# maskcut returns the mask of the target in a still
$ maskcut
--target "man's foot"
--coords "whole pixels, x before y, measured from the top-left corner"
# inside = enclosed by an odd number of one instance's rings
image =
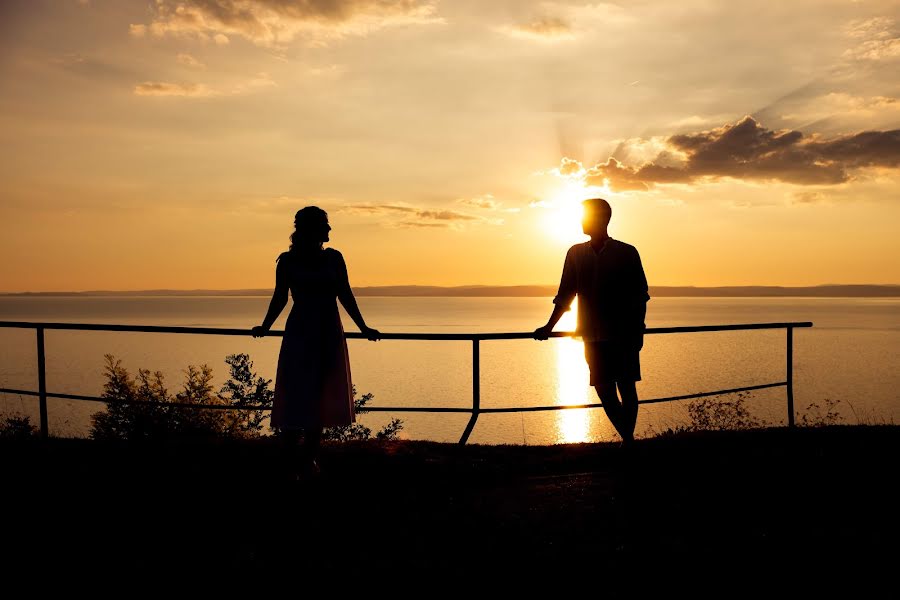
[[[299,481],[303,481],[316,478],[320,473],[320,468],[315,460],[311,460],[302,464],[298,470],[295,478]]]

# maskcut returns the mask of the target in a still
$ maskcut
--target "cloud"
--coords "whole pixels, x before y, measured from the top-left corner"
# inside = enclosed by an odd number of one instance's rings
[[[189,67],[196,68],[205,68],[205,64],[201,62],[191,55],[186,53],[179,53],[176,59],[178,63]]]
[[[518,207],[504,208],[503,203],[499,201],[491,194],[484,194],[484,195],[471,198],[466,198],[458,199],[457,202],[466,206],[489,211],[494,212],[518,213],[522,210]]]
[[[600,187],[606,185],[609,189],[617,191],[644,191],[648,189],[648,185],[639,178],[636,171],[622,164],[614,158],[610,157],[605,163],[595,165],[586,171],[583,180],[588,185]]]
[[[900,31],[896,26],[894,19],[887,17],[877,17],[868,19],[851,21],[845,29],[845,33],[852,39],[857,41],[856,45],[844,52],[844,58],[860,61],[881,61],[900,57]]]
[[[455,211],[447,210],[435,210],[418,208],[406,205],[394,204],[356,204],[354,205],[349,205],[341,209],[342,212],[350,212],[376,214],[377,213],[398,213],[411,214],[418,218],[424,219],[450,221],[456,220],[467,221],[479,220],[479,217],[469,215]]]
[[[504,33],[513,37],[532,39],[540,41],[555,41],[574,38],[574,32],[570,23],[566,20],[560,17],[548,16],[542,16],[523,24],[508,25],[500,27],[499,30]]]
[[[481,196],[470,198],[465,198],[457,200],[458,203],[477,208],[489,210],[496,210],[500,209],[501,205],[491,194],[486,194]]]
[[[884,131],[866,131],[826,139],[818,135],[807,136],[796,130],[769,130],[748,116],[735,123],[700,132],[674,135],[665,139],[665,150],[648,162],[627,165],[612,157],[587,169],[582,179],[588,185],[605,185],[613,191],[649,189],[652,184],[687,183],[704,179],[732,178],[742,180],[779,181],[802,185],[833,185],[849,181],[857,170],[871,167],[900,168],[900,130]]]
[[[450,226],[448,223],[419,222],[414,221],[402,221],[396,224],[396,225],[400,227],[415,228],[446,228]]]
[[[900,114],[900,102],[897,98],[886,96],[859,96],[841,92],[832,92],[817,97],[795,111],[783,114],[781,118],[787,121],[816,121],[838,116],[844,121],[851,120],[869,120],[880,117],[891,119],[896,119]]]
[[[253,78],[243,83],[238,84],[231,90],[230,95],[240,95],[271,87],[277,87],[277,83],[272,79],[268,73],[264,72],[260,72]]]
[[[133,90],[134,94],[139,96],[205,98],[242,95],[255,92],[265,88],[277,86],[277,84],[267,73],[263,72],[246,82],[238,83],[228,90],[212,88],[204,84],[169,82],[158,82],[148,81],[136,85]]]
[[[148,24],[131,25],[131,34],[139,37],[150,33],[157,36],[170,35],[190,35],[220,44],[228,43],[228,36],[239,36],[261,46],[277,46],[287,44],[301,36],[314,44],[349,35],[360,35],[392,25],[417,24],[441,22],[435,15],[435,4],[428,0],[155,0],[153,20]]]
[[[389,226],[410,227],[451,227],[458,228],[467,224],[501,224],[502,220],[483,217],[452,210],[440,209],[429,209],[402,204],[377,204],[364,203],[347,205],[339,209],[340,212],[369,215],[381,215],[389,219],[384,223]]]
[[[554,173],[562,177],[569,177],[582,178],[585,173],[585,169],[580,161],[563,157],[560,166],[554,170]]]
[[[826,200],[826,196],[822,192],[816,191],[799,191],[791,194],[790,199],[793,204],[811,204],[820,203]]]
[[[202,84],[163,82],[156,82],[148,81],[136,85],[133,91],[135,95],[142,96],[147,96],[164,97],[168,96],[187,97],[197,98],[198,97],[209,97],[219,95],[217,92]]]

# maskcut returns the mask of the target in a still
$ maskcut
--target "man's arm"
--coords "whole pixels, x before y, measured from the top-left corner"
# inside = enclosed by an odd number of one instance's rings
[[[570,248],[566,256],[557,295],[553,300],[554,306],[553,310],[546,324],[538,328],[534,332],[534,338],[540,340],[544,340],[548,339],[550,334],[555,326],[561,318],[570,308],[571,304],[575,297],[577,292],[577,281],[575,267],[574,249]]]

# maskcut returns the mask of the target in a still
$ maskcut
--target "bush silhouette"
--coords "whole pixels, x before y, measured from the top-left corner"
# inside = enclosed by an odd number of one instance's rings
[[[107,408],[92,415],[90,437],[99,440],[123,439],[130,440],[222,438],[227,439],[259,438],[263,433],[267,409],[271,409],[274,395],[270,381],[254,373],[252,362],[247,354],[230,354],[225,360],[229,367],[230,377],[217,393],[212,389],[213,371],[208,365],[190,365],[184,370],[185,378],[181,390],[172,395],[166,387],[162,372],[142,369],[133,377],[114,355],[106,354],[105,359],[105,383],[102,397],[107,401]],[[322,438],[331,441],[367,440],[372,436],[371,429],[359,423],[326,429]],[[394,419],[376,434],[376,439],[394,439],[402,428],[402,421]],[[375,397],[369,393],[357,398],[355,385],[352,390],[357,413],[366,413],[366,405]],[[250,410],[236,407],[252,407]]]

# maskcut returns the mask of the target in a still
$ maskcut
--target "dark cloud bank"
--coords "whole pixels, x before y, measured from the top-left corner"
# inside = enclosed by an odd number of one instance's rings
[[[882,131],[865,131],[855,134],[827,139],[793,130],[778,131],[767,129],[748,116],[736,123],[702,132],[674,135],[665,140],[666,149],[651,161],[639,166],[628,166],[615,158],[624,148],[618,149],[612,157],[587,169],[584,175],[585,183],[592,185],[608,184],[609,188],[617,191],[649,189],[652,184],[686,183],[705,178],[712,179],[726,177],[748,180],[770,180],[801,185],[832,185],[849,181],[856,170],[869,167],[896,168],[900,165],[900,130]],[[565,158],[560,171],[572,172],[571,160]]]

